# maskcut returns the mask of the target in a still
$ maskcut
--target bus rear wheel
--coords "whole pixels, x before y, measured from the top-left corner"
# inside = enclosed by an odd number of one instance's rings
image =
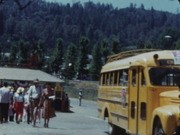
[[[109,135],[127,135],[124,133],[126,133],[124,129],[122,129],[119,127],[115,125],[109,123]]]
[[[155,125],[153,129],[153,135],[165,135],[163,128],[162,129],[162,125],[160,121],[161,120],[157,120],[155,123]]]

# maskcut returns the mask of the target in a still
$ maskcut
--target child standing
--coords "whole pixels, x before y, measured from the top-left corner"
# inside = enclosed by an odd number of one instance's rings
[[[23,121],[22,120],[23,113],[24,103],[24,97],[23,93],[24,89],[23,87],[19,87],[17,90],[17,91],[14,96],[14,107],[16,114],[16,123],[19,124],[19,122]]]

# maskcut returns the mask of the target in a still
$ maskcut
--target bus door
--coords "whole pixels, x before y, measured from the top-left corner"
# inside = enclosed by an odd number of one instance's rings
[[[133,134],[144,135],[146,130],[146,94],[146,86],[145,88],[146,83],[144,73],[143,67],[131,67],[129,71],[129,114],[128,119],[129,117],[128,123],[129,131]]]

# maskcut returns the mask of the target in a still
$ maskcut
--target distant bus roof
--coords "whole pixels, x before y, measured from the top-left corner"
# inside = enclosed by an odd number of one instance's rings
[[[11,80],[12,82],[12,80],[16,81],[14,80],[23,81],[32,81],[36,79],[39,79],[40,82],[62,82],[64,81],[60,79],[47,73],[40,70],[31,69],[17,68],[1,67],[0,68],[0,80]]]

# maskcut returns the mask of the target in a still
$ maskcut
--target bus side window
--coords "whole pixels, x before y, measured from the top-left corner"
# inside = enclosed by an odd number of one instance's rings
[[[135,86],[136,86],[136,69],[133,69],[132,72],[132,85]]]
[[[123,86],[123,73],[121,69],[119,72],[119,83],[117,83],[121,86]]]
[[[119,81],[120,86],[127,86],[128,84],[128,70],[120,70],[119,73],[119,80],[120,82]]]
[[[140,111],[141,109],[140,117],[142,120],[146,120],[146,103],[145,102],[141,102],[141,104]]]
[[[114,85],[114,84],[113,71],[112,73],[111,71],[110,76],[110,85]]]
[[[106,85],[110,85],[110,74],[108,72],[107,74],[106,77],[107,75],[106,81]]]
[[[118,72],[116,70],[114,73],[114,85],[118,85],[118,79],[119,81],[118,76]]]
[[[100,77],[99,85],[103,85],[103,81],[102,83],[103,79],[103,74],[101,74]]]
[[[141,73],[141,86],[145,86],[146,84],[146,82],[143,70],[142,68]]]
[[[124,82],[123,83],[124,86],[128,86],[128,70],[124,70],[123,73]]]
[[[133,101],[131,101],[131,118],[135,118],[135,102]]]

